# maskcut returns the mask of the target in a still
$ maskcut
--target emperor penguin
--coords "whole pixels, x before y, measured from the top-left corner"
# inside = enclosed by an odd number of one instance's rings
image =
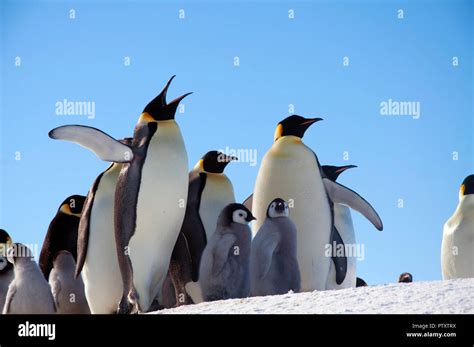
[[[177,305],[190,303],[198,299],[191,300],[185,290],[186,284],[192,281],[197,283],[199,276],[199,268],[202,252],[214,232],[219,214],[228,204],[235,202],[234,190],[231,182],[228,177],[224,174],[224,170],[229,163],[238,158],[214,150],[206,153],[197,163],[189,174],[189,182],[188,197],[185,215],[180,235],[173,251],[170,267],[170,274],[175,290],[176,301]]]
[[[398,283],[409,283],[413,282],[413,277],[410,273],[406,272],[404,272],[399,276]]]
[[[355,245],[356,241],[352,219],[350,210],[348,206],[343,204],[335,203],[333,205],[334,221],[334,232],[338,231],[335,238],[340,237],[340,244],[349,245]],[[346,276],[341,284],[337,284],[336,277],[336,264],[334,261],[330,262],[330,268],[326,286],[326,289],[339,289],[352,288],[356,287],[356,275],[357,259],[355,255],[351,256],[346,255],[347,265]],[[337,166],[323,165],[322,170],[325,176],[331,181],[335,182],[341,173],[348,169],[355,168],[355,165]]]
[[[366,287],[369,285],[361,278],[357,277],[356,280],[356,287]]]
[[[92,314],[110,314],[115,313],[123,291],[122,279],[118,262],[114,226],[114,203],[117,180],[123,164],[119,162],[114,162],[96,178],[91,187],[84,203],[83,212],[79,222],[77,246],[77,261],[75,274],[76,278],[81,275],[84,283],[85,294]],[[54,139],[68,139],[78,143],[80,139],[93,135],[97,129],[79,126],[65,126],[51,130],[49,136]],[[119,141],[125,146],[131,146],[131,138],[125,138]],[[69,136],[74,130],[77,137],[74,141]],[[110,142],[114,146],[114,141],[108,140],[104,143]],[[125,154],[128,148],[122,147]]]
[[[474,175],[469,175],[463,180],[459,193],[459,203],[454,213],[447,221],[444,226],[441,253],[441,261],[442,275],[443,279],[468,278],[474,277]]]
[[[118,262],[123,285],[122,295],[117,309],[117,313],[134,313],[147,311],[155,297],[160,294],[163,282],[168,272],[172,250],[177,240],[184,217],[188,190],[188,159],[183,139],[178,125],[174,118],[178,106],[181,100],[191,93],[184,94],[167,104],[166,95],[173,76],[160,94],[147,104],[142,113],[135,128],[131,146],[127,146],[97,129],[80,126],[64,126],[54,130],[53,137],[76,142],[93,151],[103,160],[122,164],[115,189],[114,212],[114,228]]]
[[[71,253],[65,250],[61,250],[55,254],[53,262],[53,268],[50,273],[49,280],[58,315],[59,314],[90,314],[90,310],[84,292],[84,284],[81,277],[75,277],[75,270],[76,264],[74,258]]]
[[[0,309],[3,309],[5,302],[6,296],[8,291],[8,287],[14,278],[13,264],[8,261],[7,256],[7,250],[12,244],[12,240],[9,234],[4,230],[0,228]]]
[[[8,250],[8,260],[14,265],[14,280],[10,283],[3,311],[4,314],[52,314],[56,313],[56,309],[50,287],[44,276],[35,261],[31,252],[25,245],[18,243],[14,243]]]
[[[199,281],[204,301],[212,301],[236,298],[241,298],[248,297],[250,290],[250,274],[249,270],[250,262],[251,240],[251,233],[248,223],[255,219],[250,211],[243,204],[232,203],[225,207],[219,215],[215,231],[209,240],[202,255],[199,274]]]
[[[49,226],[48,230],[43,243],[39,259],[39,265],[46,279],[48,279],[51,270],[53,266],[53,258],[56,253],[61,250],[68,250],[73,256],[75,260],[77,257],[77,250],[78,228],[81,215],[85,200],[85,196],[79,195],[71,195],[62,202]]]
[[[276,198],[269,205],[267,211],[267,217],[263,224],[252,241],[250,261],[251,285],[251,295],[255,296],[276,295],[288,293],[290,290],[294,292],[299,292],[301,284],[301,280],[296,253],[297,235],[296,227],[289,217],[290,211],[288,204],[282,199]]]
[[[322,171],[316,154],[302,142],[302,138],[308,128],[322,118],[306,118],[296,115],[292,115],[278,123],[274,137],[274,143],[262,159],[253,194],[245,204],[252,205],[252,212],[257,219],[253,226],[254,235],[258,232],[265,218],[267,207],[272,200],[279,197],[289,202],[293,209],[290,217],[295,224],[298,234],[297,255],[301,276],[301,291],[325,290],[331,261],[336,261],[337,283],[342,283],[345,277],[346,259],[340,256],[335,258],[327,254],[327,246],[336,241],[334,229],[332,203],[340,203],[345,204],[361,213],[373,223],[380,231],[383,227],[380,218],[372,206],[355,192],[327,178]]]

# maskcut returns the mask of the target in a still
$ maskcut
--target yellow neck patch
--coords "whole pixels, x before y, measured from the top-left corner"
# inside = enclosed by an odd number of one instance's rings
[[[278,140],[282,135],[283,129],[283,128],[282,124],[278,124],[275,131],[274,136],[274,141]]]
[[[145,123],[156,122],[156,121],[149,113],[145,112],[141,114],[139,118],[138,123]]]
[[[464,196],[465,189],[465,185],[463,183],[460,188],[460,196]]]
[[[69,205],[67,204],[63,204],[60,209],[61,212],[65,214],[74,216],[79,217],[81,217],[81,214],[77,214],[73,213],[72,212]]]

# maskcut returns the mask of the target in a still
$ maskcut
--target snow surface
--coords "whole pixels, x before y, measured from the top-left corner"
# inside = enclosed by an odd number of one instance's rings
[[[158,314],[374,314],[378,313],[395,314],[474,314],[474,278],[444,281],[401,283],[355,288],[340,290],[318,291],[303,293],[290,293],[283,295],[226,300],[190,305],[154,312]]]

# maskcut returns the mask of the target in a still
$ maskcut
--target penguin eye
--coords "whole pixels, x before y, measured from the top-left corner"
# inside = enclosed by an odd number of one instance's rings
[[[243,213],[239,213],[240,218],[241,217],[244,217],[244,214]]]

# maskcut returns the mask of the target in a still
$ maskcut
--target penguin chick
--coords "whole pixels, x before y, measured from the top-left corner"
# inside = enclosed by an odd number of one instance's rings
[[[289,206],[282,198],[276,198],[269,205],[267,211],[267,217],[252,242],[250,262],[251,284],[251,296],[277,295],[287,293],[291,290],[295,292],[299,292],[301,284],[301,280],[296,251],[297,234],[296,227],[289,217]]]
[[[14,277],[13,265],[8,261],[6,251],[10,246],[12,242],[10,237],[8,233],[4,230],[0,228],[0,309],[3,309],[3,305],[4,306],[9,284],[10,284]]]
[[[84,285],[81,276],[75,277],[75,270],[76,264],[73,255],[69,252],[64,250],[56,253],[53,262],[53,268],[50,273],[49,281],[58,314],[90,314],[90,310],[85,296]]]
[[[251,212],[242,204],[233,203],[226,206],[219,215],[215,232],[211,237],[204,250],[202,255],[199,272],[200,276],[199,280],[204,301],[211,301],[235,298],[243,298],[249,296],[250,286],[250,275],[249,270],[251,242],[251,233],[248,223],[255,219]]]
[[[8,261],[12,263],[14,267],[14,280],[10,283],[3,312],[5,314],[52,314],[56,312],[54,301],[50,287],[36,263],[30,250],[24,245],[20,243],[14,243],[12,247],[8,249]]]
[[[398,282],[401,283],[409,283],[413,282],[413,278],[411,274],[407,272],[403,272],[399,277]]]

